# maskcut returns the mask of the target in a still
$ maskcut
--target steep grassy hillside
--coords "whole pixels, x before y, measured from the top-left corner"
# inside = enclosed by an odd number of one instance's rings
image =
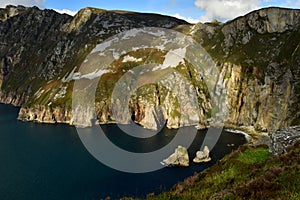
[[[256,146],[258,147],[243,146],[234,152],[224,158],[212,167],[201,173],[187,179],[183,182],[176,185],[171,191],[163,193],[159,195],[149,194],[146,199],[153,200],[183,200],[228,199],[236,200],[249,199],[286,199],[295,200],[300,198],[300,159],[299,155],[300,151],[300,141],[292,147],[290,147],[287,154],[276,157],[271,155],[266,146]],[[132,198],[124,198],[124,200],[128,200]]]

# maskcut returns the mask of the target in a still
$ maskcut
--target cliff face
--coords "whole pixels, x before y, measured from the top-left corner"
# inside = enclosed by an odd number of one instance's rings
[[[252,12],[245,16],[220,25],[212,24],[207,24],[194,28],[193,32],[194,36],[207,50],[218,62],[224,77],[223,81],[229,93],[228,97],[229,113],[228,124],[253,127],[257,130],[268,131],[299,123],[299,92],[300,40],[299,35],[300,21],[300,11],[296,10],[273,8],[269,8]]]
[[[226,87],[228,94],[227,104],[229,111],[227,126],[245,126],[252,129],[263,131],[268,131],[291,125],[300,124],[300,99],[299,94],[300,68],[300,10],[295,10],[274,8],[262,9],[223,24],[213,23],[190,25],[183,21],[164,16],[117,11],[108,11],[91,8],[82,9],[74,18],[67,15],[62,15],[50,10],[41,11],[36,8],[9,7],[0,10],[0,83],[1,87],[0,96],[0,102],[22,106],[19,115],[19,119],[23,120],[53,123],[65,123],[74,124],[74,117],[71,112],[74,75],[85,58],[96,44],[117,33],[134,28],[145,27],[155,27],[172,28],[191,36],[201,44],[214,59],[219,70],[218,82]],[[197,125],[203,128],[208,126],[213,111],[210,98],[201,76],[191,71],[189,65],[186,61],[175,68],[192,83],[192,88],[187,88],[183,80],[173,75],[155,84],[150,84],[138,89],[136,93],[130,98],[129,109],[132,114],[131,118],[145,127],[154,129],[158,127],[158,119],[164,119],[170,129],[188,125]],[[163,63],[167,53],[159,50],[155,51],[147,49],[143,51],[138,50],[122,56],[112,64],[110,70],[103,74],[98,86],[95,104],[98,118],[101,123],[114,122],[115,118],[112,111],[111,98],[113,87],[120,77],[133,68],[144,63]],[[180,101],[187,102],[195,88],[197,92],[198,107],[196,111],[191,104],[179,105],[178,96],[183,97]],[[90,108],[77,108],[82,110],[81,121],[85,121],[88,126],[92,115]],[[176,84],[172,92],[165,89]],[[118,113],[118,118],[123,118],[122,113]]]
[[[170,28],[182,24],[187,24],[186,22],[178,19],[166,16],[149,14],[139,14],[131,12],[113,11],[109,11],[91,8],[82,9],[74,18],[67,15],[62,15],[51,10],[40,10],[35,7],[31,8],[9,6],[4,9],[0,9],[0,84],[1,88],[0,93],[0,102],[10,104],[22,107],[19,118],[24,120],[56,123],[54,122],[72,123],[71,108],[71,94],[73,85],[72,81],[62,80],[69,74],[77,69],[92,49],[100,42],[120,32],[135,28],[155,26],[154,27]]]

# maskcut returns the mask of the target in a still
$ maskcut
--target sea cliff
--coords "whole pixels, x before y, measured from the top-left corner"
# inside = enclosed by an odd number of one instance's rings
[[[183,33],[193,38],[202,45],[213,59],[219,71],[217,83],[224,85],[227,91],[227,105],[229,112],[226,121],[226,127],[243,127],[250,131],[261,132],[268,132],[300,123],[300,99],[299,95],[300,69],[300,10],[277,8],[267,8],[255,11],[243,16],[224,23],[217,22],[193,25],[181,20],[167,16],[119,11],[109,11],[92,8],[85,8],[78,12],[74,17],[57,13],[52,10],[40,10],[35,7],[31,8],[9,6],[0,10],[0,102],[20,106],[19,120],[34,121],[45,123],[65,123],[76,125],[72,111],[72,94],[75,74],[85,58],[95,46],[113,35],[133,28],[150,27],[158,27],[172,29]],[[157,125],[157,116],[162,117],[166,122],[167,127],[172,128],[193,125],[203,128],[209,127],[213,111],[212,103],[202,78],[190,70],[188,62],[183,62],[176,68],[190,81],[196,90],[199,101],[198,110],[191,109],[188,104],[180,106],[176,97],[182,96],[181,102],[187,101],[191,93],[184,85],[184,81],[176,76],[167,79],[156,84],[150,84],[140,88],[131,98],[128,105],[132,115],[132,119],[146,128],[155,129]],[[112,111],[111,98],[113,87],[120,77],[133,68],[146,62],[163,62],[168,52],[146,49],[142,51],[138,50],[122,56],[112,64],[111,71],[103,74],[98,86],[95,105],[97,117],[100,123],[108,123],[115,122],[116,117]],[[91,109],[80,107],[83,116],[76,116],[88,122],[84,125],[90,125]],[[165,85],[178,85],[174,91],[165,90]]]

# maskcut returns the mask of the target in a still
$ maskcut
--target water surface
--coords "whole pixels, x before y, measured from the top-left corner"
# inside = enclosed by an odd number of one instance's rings
[[[211,166],[225,155],[229,153],[239,145],[246,143],[244,136],[232,133],[223,132],[221,137],[214,149],[211,152],[212,162],[203,164],[194,164],[193,162],[189,168],[165,168],[155,172],[143,174],[132,174],[120,172],[109,168],[102,164],[91,156],[80,141],[75,128],[67,125],[52,125],[31,123],[18,121],[17,117],[19,109],[8,105],[0,105],[0,200],[64,200],[68,199],[77,200],[98,200],[109,196],[113,199],[125,196],[130,196],[141,197],[149,193],[153,192],[157,193],[169,189],[178,182],[186,178]],[[137,152],[142,152],[160,148],[169,142],[177,131],[165,129],[155,137],[145,140],[135,140],[120,131],[116,125],[102,125],[109,139],[119,146],[125,149]],[[192,158],[201,145],[206,133],[205,131],[199,131],[195,140],[189,149]],[[229,147],[228,144],[235,144],[235,147]]]

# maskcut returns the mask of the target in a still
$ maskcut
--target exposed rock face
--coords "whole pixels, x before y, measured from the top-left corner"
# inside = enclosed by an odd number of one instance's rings
[[[78,68],[84,59],[95,46],[97,44],[111,36],[123,31],[147,26],[152,27],[172,28],[177,25],[184,24],[189,24],[184,21],[171,17],[159,15],[117,11],[108,11],[99,9],[89,8],[82,9],[74,18],[67,15],[62,15],[51,10],[40,10],[36,7],[31,8],[10,6],[0,10],[0,84],[1,88],[0,95],[0,102],[5,103],[22,106],[19,117],[19,119],[23,120],[53,123],[74,123],[71,108],[72,101],[71,96],[73,84],[72,78]],[[113,121],[110,106],[110,101],[106,99],[101,99],[104,101],[99,101],[96,106],[100,106],[98,112],[100,122],[106,122]],[[76,117],[78,124],[84,123],[85,115]],[[154,125],[145,119],[144,123],[150,127]],[[88,110],[85,108],[77,108],[75,109]],[[148,109],[147,113],[154,113]],[[153,108],[152,104],[148,107]]]
[[[251,14],[246,17],[247,19],[248,17],[247,22],[251,28],[255,29],[258,33],[262,34],[267,33],[282,33],[286,31],[292,30],[299,27],[300,25],[300,24],[299,20],[296,20],[300,17],[299,15],[299,11],[293,10],[283,10],[279,8],[270,8],[268,9],[263,9],[251,15]]]
[[[300,128],[299,126],[295,126],[293,127],[289,127],[269,133],[270,138],[271,140],[271,144],[270,149],[272,153],[276,155],[280,154],[287,153],[287,148],[293,146],[296,142],[300,140]]]
[[[15,92],[3,93],[1,90],[0,92],[0,97],[1,103],[7,104],[11,104],[15,106],[19,106],[23,105],[26,101],[26,97],[24,93],[22,94],[18,94]]]
[[[211,23],[191,25],[181,20],[165,16],[118,11],[109,11],[91,8],[83,9],[75,16],[62,15],[50,10],[40,10],[36,7],[30,8],[10,6],[0,10],[0,102],[21,106],[19,119],[23,120],[54,123],[65,123],[81,125],[91,125],[90,118],[97,117],[100,123],[115,122],[116,117],[128,120],[128,116],[121,112],[114,116],[112,110],[111,96],[114,85],[120,77],[133,68],[141,64],[150,63],[164,62],[167,52],[152,49],[138,50],[122,56],[112,64],[110,69],[102,75],[96,95],[96,113],[92,113],[90,108],[74,108],[83,111],[82,115],[74,117],[72,113],[72,92],[74,81],[79,76],[77,72],[79,67],[86,57],[95,46],[111,36],[126,30],[148,26],[153,27],[173,28],[177,30],[182,30],[200,43],[214,59],[219,69],[218,82],[226,87],[228,96],[227,103],[229,114],[226,123],[231,126],[247,126],[259,131],[270,131],[300,123],[300,19],[300,10],[274,8],[262,9],[223,24],[217,23]],[[134,121],[147,128],[154,129],[159,127],[158,121],[165,121],[168,128],[172,128],[193,125],[203,128],[208,127],[213,111],[211,100],[201,76],[191,70],[188,62],[183,62],[175,68],[191,82],[191,87],[187,87],[183,80],[172,74],[166,79],[139,89],[131,98],[128,106]],[[198,102],[198,110],[190,104],[179,105],[178,97],[183,102],[188,102],[192,95],[192,90],[196,91]],[[171,91],[165,89],[175,85]],[[132,58],[125,61],[125,57]]]
[[[225,47],[229,48],[236,44],[236,42],[242,42],[242,44],[247,44],[256,35],[254,32],[261,34],[266,34],[283,33],[289,31],[298,30],[300,25],[299,18],[300,17],[299,10],[295,10],[275,8],[267,8],[252,12],[245,16],[229,22],[224,25],[221,29],[225,37]]]
[[[162,161],[162,164],[166,166],[179,166],[188,167],[189,165],[189,158],[187,149],[181,146],[178,146],[175,151],[171,156],[166,159]]]
[[[18,119],[22,120],[31,121],[35,121],[41,123],[67,123],[72,125],[73,123],[73,117],[71,113],[70,114],[70,109],[66,109],[65,107],[59,108],[60,107],[55,107],[52,111],[49,107],[39,106],[36,107],[27,109],[21,108]]]
[[[222,81],[226,86],[228,94],[228,100],[229,116],[227,122],[229,124],[241,126],[252,126],[257,130],[262,131],[275,130],[292,122],[287,121],[290,109],[294,109],[289,107],[291,97],[294,96],[296,91],[292,91],[294,86],[293,81],[292,82],[293,76],[290,70],[284,71],[279,70],[281,65],[273,63],[269,64],[268,70],[262,79],[255,78],[253,74],[247,75],[242,71],[246,69],[238,65],[228,63],[224,63],[220,67],[222,70],[221,74],[224,78]],[[260,70],[258,68],[254,68],[253,73]],[[272,68],[278,69],[272,72]]]
[[[209,152],[210,153],[209,149],[206,145],[203,150],[204,151],[197,151],[196,156],[193,160],[193,162],[198,163],[204,162],[208,162],[212,160],[211,159],[209,156]]]
[[[253,127],[259,131],[269,131],[292,125],[299,124],[299,107],[300,103],[299,94],[300,48],[299,50],[300,40],[298,36],[300,27],[299,21],[300,10],[269,8],[253,12],[247,15],[228,22],[222,25],[205,24],[213,27],[213,32],[206,28],[201,28],[202,31],[193,33],[195,38],[200,37],[205,38],[197,41],[202,43],[209,53],[215,57],[220,67],[221,77],[220,81],[226,85],[228,96],[228,101],[229,115],[227,123],[233,125]]]

